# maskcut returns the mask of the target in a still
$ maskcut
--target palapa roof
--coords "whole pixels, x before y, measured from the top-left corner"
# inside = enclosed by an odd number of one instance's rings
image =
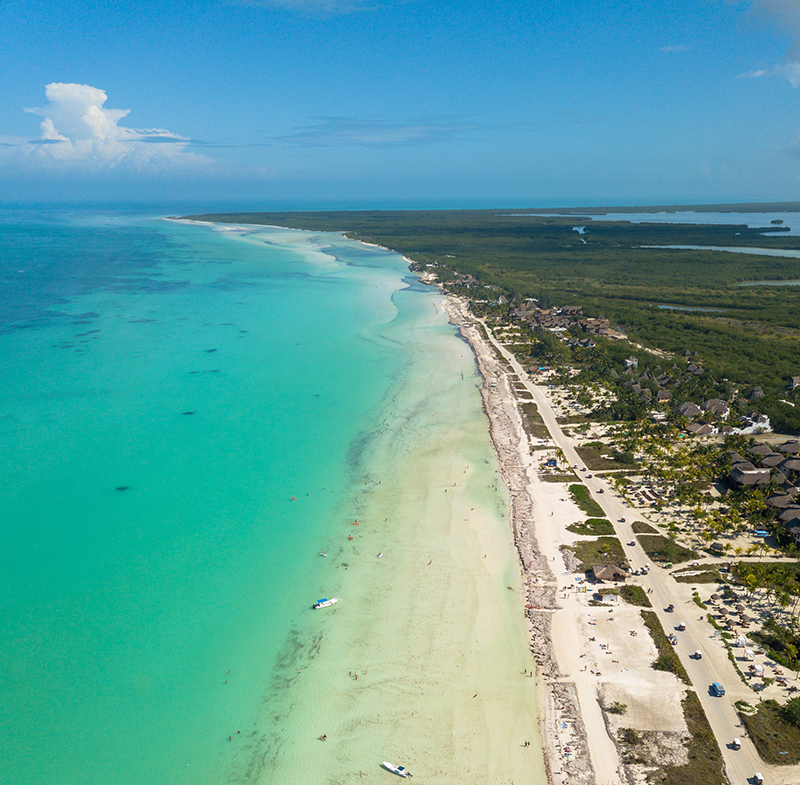
[[[596,581],[625,581],[628,575],[615,564],[606,563],[604,564],[593,565],[591,569]]]
[[[769,506],[778,509],[784,509],[793,504],[792,497],[787,494],[774,494],[767,498],[765,503]]]

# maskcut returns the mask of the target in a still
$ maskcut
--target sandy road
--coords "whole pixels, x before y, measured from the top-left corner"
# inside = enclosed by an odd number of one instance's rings
[[[656,567],[640,580],[643,587],[651,590],[650,597],[659,620],[669,635],[681,621],[685,623],[686,631],[676,633],[679,637],[677,652],[689,676],[720,747],[731,785],[743,785],[751,780],[757,770],[765,775],[767,784],[800,785],[800,766],[772,767],[762,762],[750,740],[744,736],[734,705],[735,700],[740,699],[753,703],[753,694],[742,682],[720,642],[714,639],[714,631],[702,610],[690,600],[687,605],[685,588],[679,586],[664,569]],[[632,565],[643,565],[649,559],[633,534],[631,523],[636,512],[615,494],[603,478],[583,476],[582,480],[615,528],[627,558]],[[563,433],[545,391],[531,381],[514,356],[498,343],[487,326],[490,341],[511,366],[533,398],[555,445],[560,448],[569,464],[583,466],[572,440]],[[726,688],[726,696],[719,698],[711,695],[709,689],[711,682],[721,682]],[[729,746],[735,737],[741,738],[742,748],[738,751]],[[702,660],[690,657],[697,649],[703,652]],[[671,604],[675,606],[674,614],[664,610]]]

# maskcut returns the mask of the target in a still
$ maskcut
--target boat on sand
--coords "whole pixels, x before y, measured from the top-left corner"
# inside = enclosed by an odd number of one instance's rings
[[[382,764],[387,770],[399,776],[404,778],[408,778],[412,776],[403,766],[397,766],[391,763],[384,761]]]

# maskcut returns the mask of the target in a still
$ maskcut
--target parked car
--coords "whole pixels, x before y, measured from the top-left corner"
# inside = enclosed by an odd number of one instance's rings
[[[732,746],[734,750],[740,750],[741,748],[741,741],[738,737],[733,739]]]
[[[721,697],[725,695],[725,689],[719,682],[715,682],[710,685],[710,690],[711,694],[717,697]]]
[[[674,604],[669,604],[665,610],[667,612],[673,612],[674,610]]]

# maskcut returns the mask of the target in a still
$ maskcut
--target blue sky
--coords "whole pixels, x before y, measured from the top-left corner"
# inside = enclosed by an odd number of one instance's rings
[[[55,197],[188,199],[197,197],[298,205],[484,205],[631,204],[798,199],[800,177],[800,0],[565,0],[561,2],[440,2],[436,0],[189,0],[178,7],[148,0],[81,0],[80,4],[42,0],[0,0],[0,200]]]

